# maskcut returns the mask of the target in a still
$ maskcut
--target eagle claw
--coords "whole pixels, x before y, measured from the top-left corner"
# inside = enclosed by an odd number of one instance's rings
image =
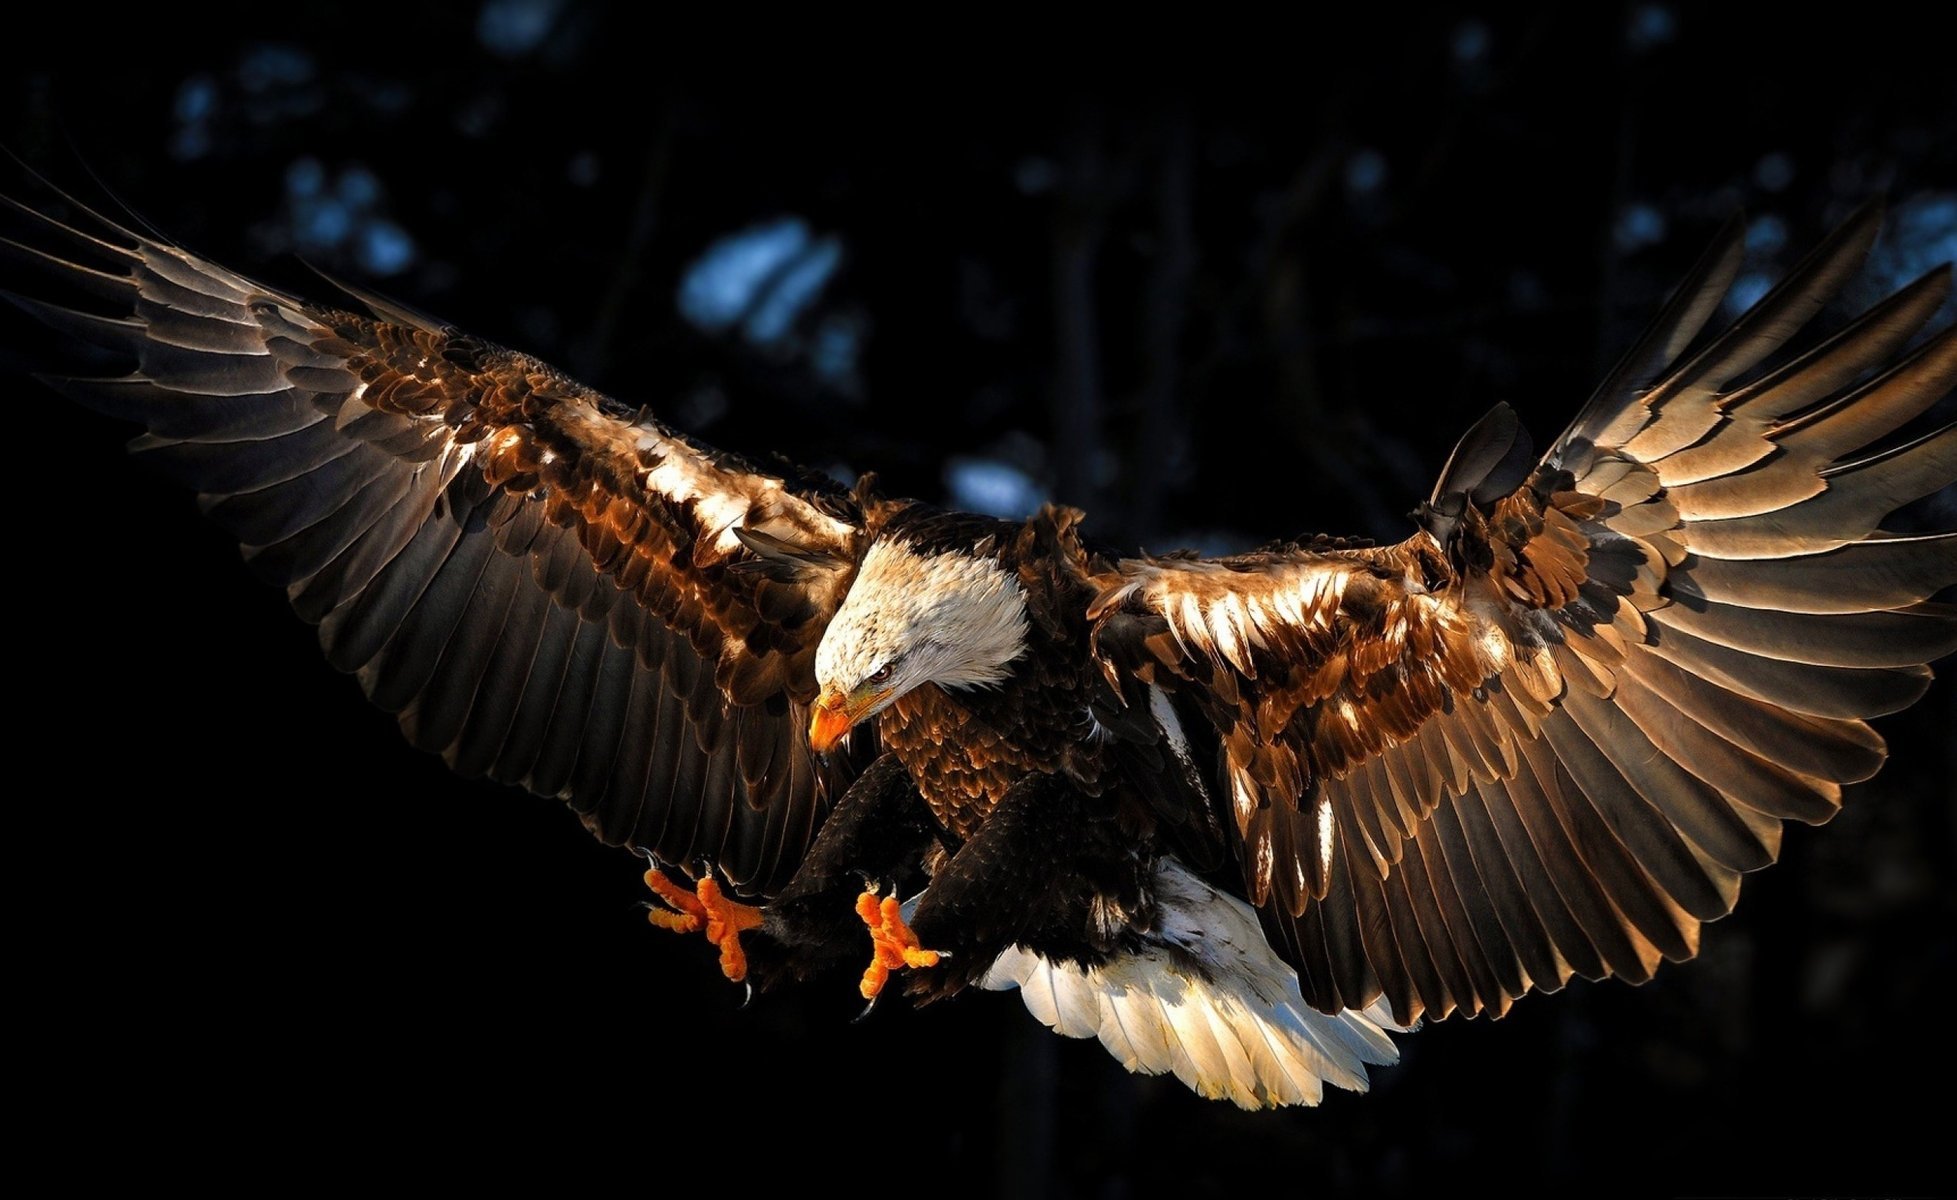
[[[648,905],[648,920],[656,926],[683,934],[704,930],[706,940],[719,948],[721,969],[726,978],[734,982],[743,982],[747,975],[747,960],[739,939],[740,933],[761,926],[763,919],[762,909],[727,898],[711,873],[703,874],[691,892],[669,879],[655,865],[645,872],[645,882],[655,895],[671,908]]]
[[[894,970],[934,967],[950,956],[947,952],[925,949],[902,915],[902,906],[895,896],[884,897],[880,903],[876,891],[865,890],[857,899],[856,911],[868,929],[873,943],[873,958],[862,978],[859,990],[865,999],[874,1003]]]

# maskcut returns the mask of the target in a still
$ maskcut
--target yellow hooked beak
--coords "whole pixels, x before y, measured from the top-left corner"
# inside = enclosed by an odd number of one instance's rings
[[[888,691],[874,691],[859,689],[856,693],[846,694],[834,689],[825,689],[817,700],[810,720],[809,743],[817,753],[829,753],[856,723],[888,695]]]

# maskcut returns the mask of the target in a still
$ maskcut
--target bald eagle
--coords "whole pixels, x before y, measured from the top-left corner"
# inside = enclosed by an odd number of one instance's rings
[[[70,202],[65,217],[6,199],[5,286],[12,301],[59,332],[126,357],[126,374],[52,381],[83,404],[145,425],[134,451],[185,483],[319,635],[326,657],[451,768],[565,800],[598,838],[646,855],[654,924],[711,940],[728,978],[769,988],[847,968],[873,1003],[894,981],[920,999],[1011,988],[1058,1033],[1097,1038],[1124,1064],[1250,1108],[1318,1102],[1326,1083],[1357,1090],[1420,1019],[1490,1013],[1577,976],[1641,980],[1697,951],[1700,925],[1732,910],[1742,875],[1775,860],[1784,820],[1823,823],[1886,756],[1867,719],[1911,705],[1957,640],[1957,532],[1902,537],[1879,529],[1888,513],[1957,480],[1952,428],[1900,443],[1889,436],[1939,401],[1957,379],[1957,333],[1917,338],[1949,293],[1945,266],[1808,348],[1796,336],[1857,270],[1879,228],[1874,209],[1856,215],[1728,328],[1707,333],[1742,261],[1738,230],[1724,233],[1565,431],[1538,456],[1514,412],[1499,406],[1467,431],[1397,545],[1319,537],[1229,557],[1129,554],[1094,542],[1079,511],[1051,506],[1020,522],[952,512],[719,451],[544,364],[352,288],[348,308],[288,295]]]

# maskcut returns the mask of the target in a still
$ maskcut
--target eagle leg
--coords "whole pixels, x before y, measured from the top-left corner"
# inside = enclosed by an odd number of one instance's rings
[[[746,977],[749,966],[738,936],[743,932],[759,927],[763,921],[763,910],[727,898],[711,874],[704,874],[691,892],[668,878],[657,866],[646,870],[645,881],[652,892],[670,908],[648,906],[648,920],[655,925],[684,935],[703,929],[707,940],[719,948],[722,973],[732,982],[742,982]]]
[[[865,891],[857,897],[856,912],[870,932],[873,948],[872,960],[863,975],[859,990],[866,1000],[874,1001],[880,994],[893,970],[934,967],[948,954],[923,948],[917,936],[904,919],[900,902],[894,895],[880,899],[875,891]]]

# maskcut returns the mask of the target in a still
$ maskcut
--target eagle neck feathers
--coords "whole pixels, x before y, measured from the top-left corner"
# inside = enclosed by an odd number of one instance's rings
[[[1074,531],[1080,515],[1075,510],[1047,507],[1021,524],[940,512],[923,505],[909,505],[884,517],[878,536],[900,545],[911,555],[960,554],[1008,577],[1019,603],[1018,647],[998,678],[985,686],[959,688],[927,684],[903,696],[882,715],[878,727],[883,743],[904,761],[939,820],[957,837],[968,837],[1013,783],[1035,773],[1095,774],[1094,766],[1077,761],[1092,749],[1084,716],[1089,683],[1084,597],[1089,594],[1087,558]]]

